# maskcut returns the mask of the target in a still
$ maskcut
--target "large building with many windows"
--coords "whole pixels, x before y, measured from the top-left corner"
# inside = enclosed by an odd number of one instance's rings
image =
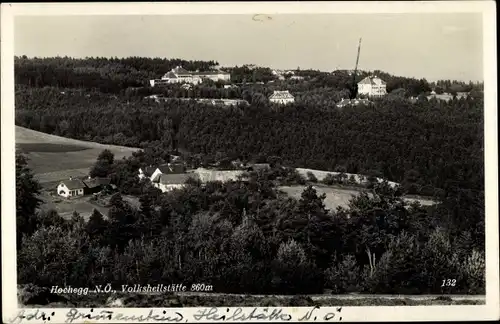
[[[379,78],[375,76],[370,76],[365,78],[358,83],[358,95],[364,95],[372,97],[379,97],[383,96],[387,94],[386,86],[386,82]]]
[[[188,71],[180,66],[177,67],[168,72],[160,79],[149,80],[152,87],[165,85],[169,84],[180,83],[187,83],[196,85],[207,79],[217,82],[218,81],[230,81],[230,74],[226,72],[220,71],[207,71],[203,72],[195,71],[197,72]]]

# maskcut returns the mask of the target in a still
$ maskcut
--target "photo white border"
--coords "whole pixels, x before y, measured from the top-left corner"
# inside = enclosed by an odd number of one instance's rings
[[[1,167],[2,275],[3,322],[15,316],[18,310],[16,286],[17,278],[15,235],[15,189],[15,158],[14,97],[14,15],[164,15],[201,14],[265,14],[271,16],[277,14],[292,14],[395,13],[474,12],[483,14],[483,59],[485,100],[484,119],[485,158],[486,264],[486,305],[460,306],[398,306],[342,307],[342,321],[368,321],[487,320],[500,319],[499,280],[498,199],[498,174],[497,117],[496,10],[494,1],[467,1],[387,2],[305,2],[283,2],[239,3],[235,2],[213,3],[59,3],[1,4],[1,11]],[[150,309],[115,308],[111,310],[125,314],[147,314]],[[195,311],[206,307],[191,308],[167,309],[171,311],[179,311],[191,322]],[[53,309],[57,313],[49,322],[62,323],[68,309]],[[284,311],[295,314],[304,313],[311,308],[301,308],[283,307]],[[330,308],[325,307],[318,310],[318,314],[325,312]],[[50,314],[51,309],[41,309]],[[73,323],[90,322],[80,320]],[[32,320],[28,322],[36,323],[41,321]],[[83,312],[90,309],[78,309]],[[110,323],[115,321],[103,320]],[[95,308],[94,313],[100,310]]]

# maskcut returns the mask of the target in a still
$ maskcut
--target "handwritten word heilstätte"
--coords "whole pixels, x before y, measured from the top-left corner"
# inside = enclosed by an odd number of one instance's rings
[[[202,309],[192,316],[197,321],[201,321],[205,320],[212,321],[237,321],[260,320],[272,320],[289,321],[293,318],[290,314],[286,313],[280,308],[266,308],[260,309],[256,307],[250,313],[245,313],[242,308],[231,309],[227,308],[225,313],[221,309],[216,307]]]

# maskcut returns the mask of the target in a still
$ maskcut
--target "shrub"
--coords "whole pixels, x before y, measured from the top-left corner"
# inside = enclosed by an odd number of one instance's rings
[[[333,293],[360,292],[361,288],[359,282],[360,269],[356,262],[355,256],[348,254],[350,255],[346,255],[340,263],[336,263],[334,257],[334,264],[329,268],[325,272],[325,285],[332,290]]]
[[[310,182],[317,183],[318,181],[317,177],[311,172],[309,172],[311,171],[307,172],[307,177]]]

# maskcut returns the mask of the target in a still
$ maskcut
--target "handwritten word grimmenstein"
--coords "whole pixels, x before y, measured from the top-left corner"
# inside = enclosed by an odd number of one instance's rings
[[[175,323],[183,321],[184,317],[181,313],[177,312],[169,312],[165,310],[158,312],[152,309],[151,309],[147,315],[124,315],[123,313],[106,310],[102,310],[96,314],[92,308],[89,313],[85,313],[81,312],[74,308],[72,308],[66,315],[65,323],[72,323],[81,319],[84,320],[108,320],[121,321],[144,322],[148,321],[169,322],[175,322]]]

